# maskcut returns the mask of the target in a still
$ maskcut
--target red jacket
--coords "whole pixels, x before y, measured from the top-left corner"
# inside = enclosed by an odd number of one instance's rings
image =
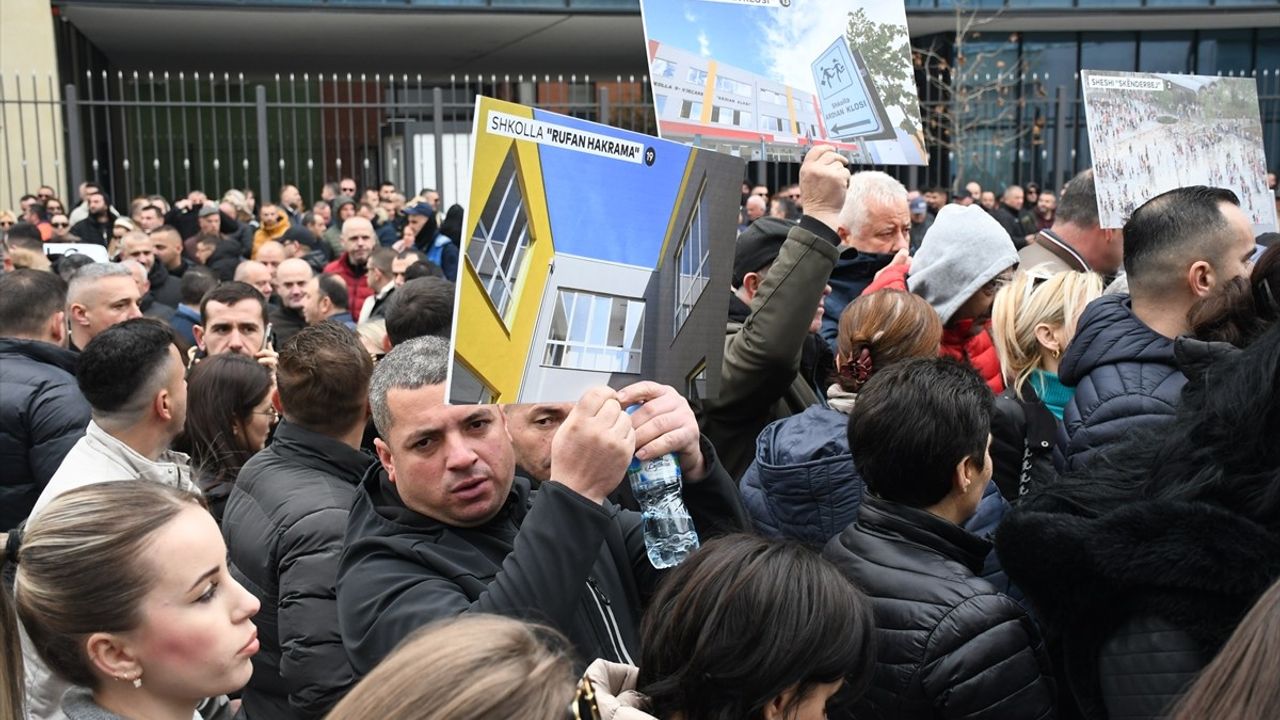
[[[347,286],[349,294],[348,305],[353,320],[358,320],[365,299],[373,295],[373,290],[368,286],[367,275],[363,268],[358,275],[348,262],[348,256],[345,252],[324,267],[324,272],[336,274],[342,277]]]
[[[965,362],[978,371],[993,392],[998,394],[1005,389],[1000,363],[990,333],[990,319],[984,320],[981,328],[975,332],[973,327],[975,319],[953,320],[944,327],[940,350],[940,356],[955,358]],[[908,266],[904,265],[894,265],[886,268],[864,291],[864,295],[886,288],[907,291]]]

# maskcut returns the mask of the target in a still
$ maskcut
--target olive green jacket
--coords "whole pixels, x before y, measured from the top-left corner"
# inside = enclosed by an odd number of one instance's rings
[[[802,350],[810,334],[809,328],[841,249],[835,232],[807,216],[791,230],[752,301],[745,321],[736,321],[730,313],[718,396],[694,404],[702,433],[710,439],[730,475],[738,480],[752,462],[757,436],[768,423],[800,412],[821,400],[826,378],[805,378],[800,373]]]

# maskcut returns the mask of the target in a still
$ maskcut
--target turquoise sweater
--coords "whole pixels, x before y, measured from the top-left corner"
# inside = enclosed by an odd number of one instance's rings
[[[1034,370],[1029,379],[1036,393],[1057,419],[1062,420],[1066,406],[1072,398],[1075,392],[1074,388],[1063,385],[1057,374],[1041,370]]]

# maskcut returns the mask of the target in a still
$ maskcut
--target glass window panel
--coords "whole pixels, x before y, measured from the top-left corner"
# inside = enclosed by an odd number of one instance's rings
[[[1214,75],[1220,72],[1250,70],[1253,66],[1253,31],[1248,29],[1202,31],[1198,34],[1197,65],[1196,74]]]
[[[569,293],[572,306],[570,310],[571,328],[568,340],[581,343],[587,341],[587,328],[590,312],[590,299],[576,293]]]
[[[1143,72],[1189,72],[1191,68],[1191,51],[1192,31],[1180,32],[1144,32],[1140,34],[1139,57],[1139,70]]]
[[[1083,69],[1102,70],[1134,71],[1136,67],[1136,34],[1127,32],[1104,33],[1096,32],[1082,33],[1081,57]],[[1111,0],[1107,0],[1103,4],[1114,4]]]
[[[643,341],[643,323],[644,301],[636,299],[602,295],[580,291],[561,289],[557,303],[566,308],[570,330],[567,338],[557,331],[556,324],[558,318],[554,317],[544,353],[544,363],[551,366],[607,372],[639,372],[641,345]]]
[[[513,155],[508,153],[483,210],[467,251],[468,259],[477,273],[500,316],[505,315],[520,266],[521,248],[528,243],[526,218]]]

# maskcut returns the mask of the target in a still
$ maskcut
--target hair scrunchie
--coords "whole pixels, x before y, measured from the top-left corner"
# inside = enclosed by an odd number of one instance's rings
[[[842,365],[839,374],[847,391],[856,393],[867,382],[874,371],[870,350],[868,346],[863,345],[856,357],[852,361]]]

